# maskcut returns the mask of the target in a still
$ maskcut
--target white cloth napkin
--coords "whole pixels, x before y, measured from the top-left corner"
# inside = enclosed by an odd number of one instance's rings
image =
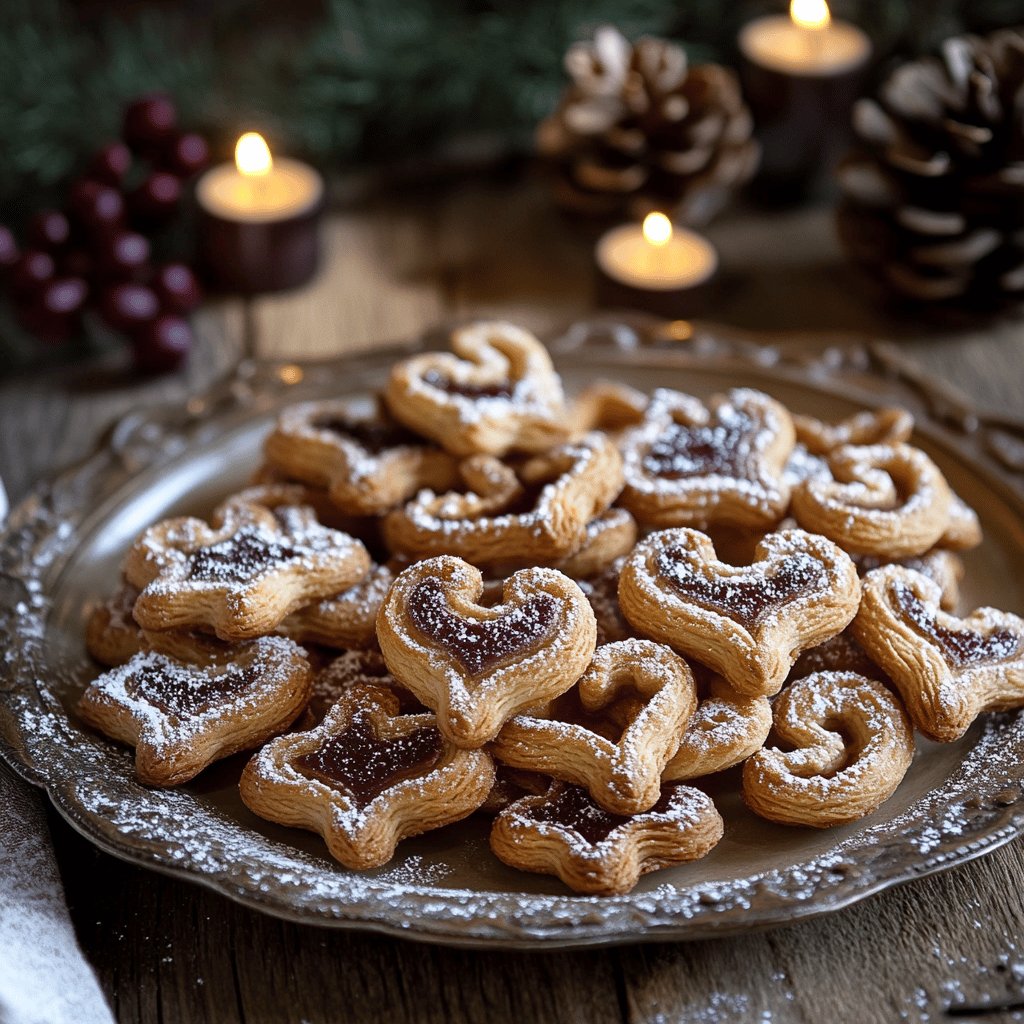
[[[0,1024],[114,1024],[98,984],[77,943],[53,853],[41,795],[0,764]]]
[[[44,798],[0,763],[0,1024],[113,1024],[113,1019],[94,975],[79,948],[67,908],[44,811]],[[0,526],[8,511],[7,496],[0,480]]]

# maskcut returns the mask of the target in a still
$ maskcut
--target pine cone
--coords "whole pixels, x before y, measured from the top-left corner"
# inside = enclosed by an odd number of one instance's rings
[[[733,71],[711,64],[689,68],[684,50],[666,41],[646,36],[631,45],[618,30],[608,25],[597,30],[593,42],[575,43],[566,54],[565,66],[574,83],[567,89],[557,110],[538,127],[537,148],[556,167],[556,198],[568,209],[597,216],[642,216],[655,208],[692,224],[706,223],[724,204],[732,191],[752,177],[760,151],[751,137],[752,121]]]
[[[939,57],[926,58],[898,68],[880,88],[877,100],[863,99],[854,107],[854,128],[860,143],[838,170],[844,198],[839,211],[840,234],[852,258],[897,292],[917,300],[975,303],[993,306],[1024,298],[1024,30],[1012,28],[984,37],[963,36],[946,41]]]

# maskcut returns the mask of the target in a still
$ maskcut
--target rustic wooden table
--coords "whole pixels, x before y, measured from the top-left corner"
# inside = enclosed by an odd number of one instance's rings
[[[734,939],[580,952],[477,953],[293,925],[252,913],[198,887],[120,863],[98,852],[51,814],[53,837],[78,934],[119,1019],[126,1022],[399,1021],[770,1021],[1024,1020],[1024,843],[1016,841],[980,861],[896,889],[826,918]],[[16,502],[38,477],[84,454],[105,425],[132,406],[197,390],[228,370],[242,352],[300,360],[355,351],[458,318],[497,314],[544,332],[591,311],[589,243],[583,230],[552,215],[545,193],[530,180],[455,183],[343,207],[328,224],[326,269],[314,284],[298,293],[248,302],[221,301],[201,316],[199,347],[186,373],[145,384],[128,376],[117,361],[0,381],[0,475]],[[924,323],[879,308],[843,264],[826,209],[781,214],[743,211],[724,219],[710,230],[730,277],[718,319],[747,328],[806,332],[806,345],[825,345],[821,331],[888,338],[988,409],[1024,414],[1024,320],[1011,318],[994,325]]]

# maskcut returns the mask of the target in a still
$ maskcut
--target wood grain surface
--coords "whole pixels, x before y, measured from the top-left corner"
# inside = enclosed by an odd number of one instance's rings
[[[738,938],[582,952],[480,953],[408,943],[364,933],[337,933],[265,918],[195,886],[120,863],[98,852],[51,813],[56,848],[79,937],[121,1022],[179,1022],[485,1021],[500,1024],[540,1021],[654,1022],[1024,1020],[1024,843],[1017,841],[974,863],[901,887],[822,919]],[[41,476],[82,456],[117,415],[146,402],[181,399],[227,372],[242,351],[292,359],[325,358],[471,316],[503,315],[538,330],[554,329],[591,310],[591,229],[554,215],[542,189],[528,178],[461,183],[361,202],[336,213],[327,227],[324,271],[312,286],[285,296],[211,303],[200,319],[200,345],[186,373],[142,384],[115,362],[0,380],[0,474],[14,502]],[[1024,321],[1012,317],[990,324],[928,320],[884,307],[844,265],[826,209],[786,213],[738,211],[709,230],[721,253],[727,286],[716,320],[749,328],[806,332],[806,345],[825,344],[815,332],[888,338],[989,410],[1024,415]]]

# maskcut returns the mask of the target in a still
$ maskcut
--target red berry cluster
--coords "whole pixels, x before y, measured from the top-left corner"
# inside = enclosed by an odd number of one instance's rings
[[[0,224],[0,270],[19,322],[41,340],[65,341],[81,329],[82,313],[95,308],[108,326],[129,336],[137,366],[145,372],[164,372],[178,367],[190,351],[193,335],[186,317],[201,301],[200,287],[191,269],[182,262],[153,263],[151,237],[173,220],[179,211],[184,182],[204,168],[210,159],[207,144],[200,135],[178,130],[176,107],[167,95],[151,94],[132,101],[125,109],[121,141],[109,143],[96,154],[82,177],[70,184],[65,208],[41,210],[26,224],[22,248],[11,231]]]

